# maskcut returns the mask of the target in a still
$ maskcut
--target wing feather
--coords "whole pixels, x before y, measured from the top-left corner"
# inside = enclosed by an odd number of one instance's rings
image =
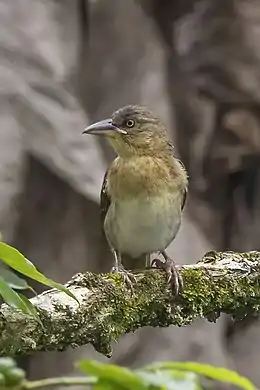
[[[185,189],[183,193],[183,197],[182,202],[181,210],[183,210],[186,202],[187,196],[187,189]]]
[[[107,170],[104,176],[100,194],[100,201],[101,217],[101,221],[103,226],[104,224],[105,218],[108,210],[111,203],[111,199],[108,193],[107,188],[107,180],[108,170]]]

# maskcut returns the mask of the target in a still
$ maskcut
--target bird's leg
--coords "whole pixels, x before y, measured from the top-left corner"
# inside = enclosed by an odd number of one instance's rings
[[[121,256],[118,254],[117,254],[116,250],[112,249],[112,252],[114,260],[114,265],[111,270],[112,273],[117,273],[119,271],[119,267],[121,264]]]
[[[122,275],[124,283],[133,291],[133,283],[136,283],[136,279],[134,275],[130,272],[125,269],[122,264],[121,260],[121,256],[116,250],[112,249],[112,253],[114,258],[114,265],[111,270],[111,273],[117,273]]]
[[[146,268],[150,268],[151,266],[150,258],[150,254],[147,254],[145,257],[145,266]]]
[[[158,259],[154,259],[152,262],[152,267],[153,267],[165,270],[167,276],[167,280],[169,284],[170,282],[173,288],[174,292],[174,294],[177,296],[182,288],[183,288],[183,280],[177,269],[174,261],[167,255],[165,251],[162,251],[161,253],[165,260],[164,263],[162,260]]]

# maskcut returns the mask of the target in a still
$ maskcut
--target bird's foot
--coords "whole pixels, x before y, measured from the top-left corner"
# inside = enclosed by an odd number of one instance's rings
[[[172,259],[167,256],[164,261],[163,261],[159,259],[154,259],[151,264],[152,268],[155,268],[162,269],[166,272],[167,278],[167,282],[171,284],[173,291],[175,296],[178,296],[179,292],[182,290],[183,286],[183,280],[179,272],[176,267],[175,263]]]
[[[133,273],[132,273],[128,271],[121,265],[117,266],[112,267],[111,272],[112,273],[120,274],[122,275],[124,284],[129,288],[130,288],[132,293],[133,293],[133,284],[137,283],[136,282],[136,278]]]

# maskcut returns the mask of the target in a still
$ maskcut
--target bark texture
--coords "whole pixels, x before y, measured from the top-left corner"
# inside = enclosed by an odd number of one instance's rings
[[[199,318],[204,318],[211,322],[215,322],[221,313],[229,314],[236,320],[241,320],[249,314],[257,316],[260,310],[260,252],[236,253],[232,252],[220,253],[211,251],[207,253],[200,262],[194,265],[187,265],[182,267],[181,271],[184,282],[184,290],[178,298],[173,298],[172,290],[166,282],[165,273],[154,270],[148,270],[137,275],[137,282],[133,293],[123,285],[121,277],[113,275],[77,274],[67,285],[77,298],[79,302],[56,290],[47,291],[30,300],[38,310],[42,325],[31,317],[3,304],[0,311],[0,356],[32,353],[36,351],[61,351],[70,347],[74,348],[91,343],[97,351],[109,357],[112,353],[112,343],[118,340],[120,336],[146,326],[159,327],[167,327],[171,325],[185,326],[189,325]]]

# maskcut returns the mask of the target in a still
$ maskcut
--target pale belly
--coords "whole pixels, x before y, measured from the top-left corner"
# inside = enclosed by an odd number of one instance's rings
[[[181,205],[182,199],[180,195],[165,194],[164,198],[160,197],[126,199],[111,204],[105,220],[105,229],[106,235],[112,247],[122,254],[126,254],[132,257],[138,257],[144,254],[149,254],[166,249],[178,232],[181,220]]]

